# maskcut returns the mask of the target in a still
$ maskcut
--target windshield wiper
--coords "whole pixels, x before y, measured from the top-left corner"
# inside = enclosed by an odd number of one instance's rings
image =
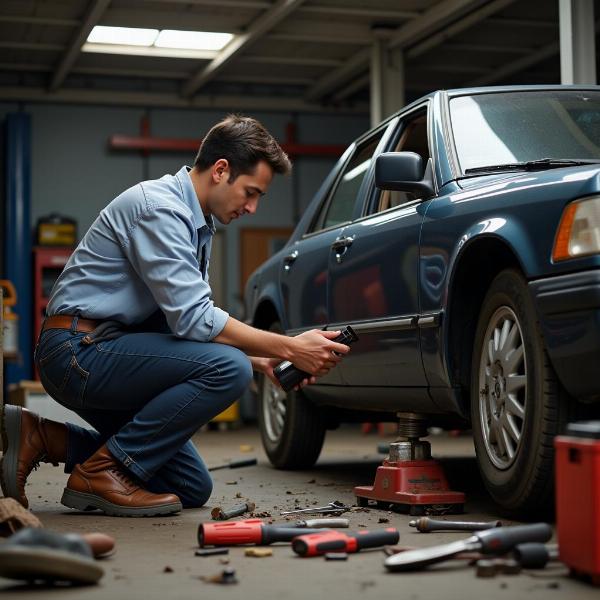
[[[556,168],[600,163],[600,159],[561,159],[543,158],[543,159],[521,162],[485,166],[467,169],[465,170],[465,174],[469,174],[489,172],[518,171],[532,171]]]

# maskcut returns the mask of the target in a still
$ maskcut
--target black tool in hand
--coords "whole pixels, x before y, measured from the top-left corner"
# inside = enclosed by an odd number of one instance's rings
[[[496,528],[478,532],[467,539],[437,546],[404,552],[388,557],[383,564],[389,571],[407,571],[418,570],[432,564],[444,561],[461,552],[478,551],[484,554],[503,554],[509,551],[519,544],[527,542],[546,542],[552,537],[552,530],[549,524],[543,523]]]
[[[494,528],[502,526],[502,522],[498,520],[489,522],[479,522],[457,521],[434,519],[427,517],[422,517],[415,520],[411,520],[408,524],[412,527],[416,527],[418,531],[422,532],[443,531],[480,531]]]
[[[273,372],[285,392],[289,391],[299,384],[305,379],[310,378],[310,374],[297,368],[289,361],[283,361],[274,368]],[[358,336],[350,326],[346,326],[339,335],[331,341],[348,345],[358,340]]]
[[[221,469],[232,468],[237,468],[256,465],[258,460],[255,458],[250,458],[246,459],[242,459],[230,462],[226,464],[221,465],[208,468],[208,471],[213,471]]]

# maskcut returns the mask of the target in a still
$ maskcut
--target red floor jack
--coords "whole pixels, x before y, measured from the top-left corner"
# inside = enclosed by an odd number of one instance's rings
[[[466,497],[464,493],[450,490],[441,465],[431,458],[430,443],[418,439],[427,435],[426,420],[424,416],[413,413],[399,413],[399,434],[407,440],[390,443],[388,456],[378,468],[373,486],[358,486],[353,489],[359,506],[368,506],[370,501],[375,501],[378,506],[394,504],[406,509],[410,515],[462,513]]]

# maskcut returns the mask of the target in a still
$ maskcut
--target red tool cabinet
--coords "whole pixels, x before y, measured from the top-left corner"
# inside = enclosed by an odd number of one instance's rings
[[[560,559],[576,574],[589,576],[595,585],[600,585],[600,421],[589,421],[569,424],[566,435],[557,437],[554,443],[556,450],[556,495],[557,525]]]
[[[62,271],[71,254],[74,250],[69,247],[42,247],[38,246],[33,248],[33,327],[34,343],[36,342],[40,331],[46,308],[51,290],[54,283]]]

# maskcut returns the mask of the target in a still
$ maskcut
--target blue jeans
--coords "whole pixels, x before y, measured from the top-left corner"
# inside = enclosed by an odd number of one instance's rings
[[[86,345],[81,343],[86,334],[66,329],[48,329],[42,333],[34,356],[44,388],[56,401],[78,414],[95,429],[87,429],[68,423],[68,452],[65,471],[70,472],[75,464],[82,463],[105,443],[114,457],[145,483],[146,489],[156,493],[175,493],[185,507],[198,507],[206,503],[212,491],[212,481],[207,469],[190,439],[199,428],[228,407],[243,393],[252,376],[250,361],[244,353],[233,347],[217,343],[203,343],[181,339],[169,334],[151,332],[141,333],[127,333],[115,339]]]

